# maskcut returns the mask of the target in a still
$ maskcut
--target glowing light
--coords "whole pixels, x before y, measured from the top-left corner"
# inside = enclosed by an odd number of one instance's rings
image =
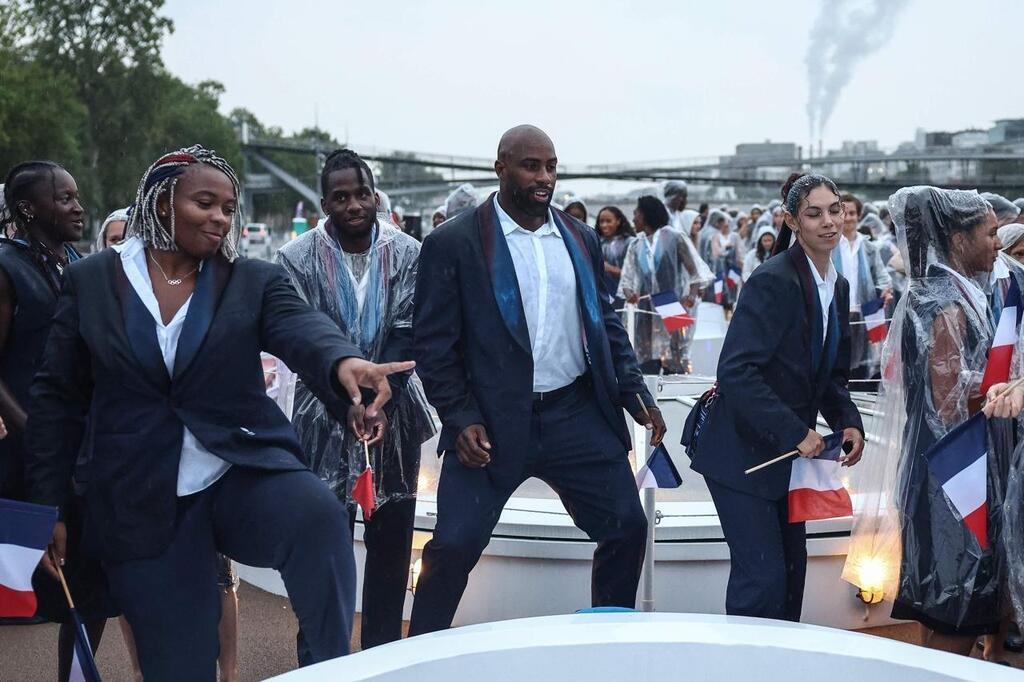
[[[875,556],[864,558],[857,567],[858,585],[860,589],[857,596],[866,604],[876,604],[881,602],[884,596],[883,588],[888,574],[888,565],[882,558]]]
[[[411,577],[411,583],[410,590],[415,595],[422,564],[420,558],[417,558],[412,564],[410,569]]]

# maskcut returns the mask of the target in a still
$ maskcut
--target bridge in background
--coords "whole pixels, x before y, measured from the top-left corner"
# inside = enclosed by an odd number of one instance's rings
[[[1024,154],[1015,151],[942,148],[938,150],[877,152],[861,155],[828,155],[802,159],[798,158],[721,156],[611,164],[559,165],[559,181],[583,179],[653,183],[682,178],[696,187],[769,188],[774,191],[792,171],[819,172],[834,178],[841,187],[872,197],[883,197],[901,187],[917,184],[932,184],[940,187],[994,191],[1013,197],[1024,195]],[[358,147],[359,154],[378,169],[380,187],[393,197],[403,197],[410,203],[420,203],[466,181],[478,186],[494,185],[493,159],[365,147]],[[310,157],[310,168],[319,168],[332,147],[319,140],[306,141],[252,138],[242,131],[242,148],[246,161],[246,193],[291,189],[315,207],[319,202],[319,190],[308,181],[295,177],[268,158],[268,154],[292,154]],[[403,178],[402,168],[415,168],[428,179],[411,182]]]

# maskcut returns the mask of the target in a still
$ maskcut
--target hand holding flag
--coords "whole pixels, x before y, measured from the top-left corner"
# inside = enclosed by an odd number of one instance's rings
[[[646,462],[636,473],[636,480],[638,491],[647,488],[678,488],[682,482],[681,477],[664,445],[660,444],[652,450]]]
[[[369,521],[371,518],[376,506],[375,489],[373,479],[373,471],[370,463],[369,448],[368,442],[364,440],[365,463],[365,467],[363,471],[357,479],[352,491],[352,498],[362,509],[365,520]]]
[[[789,523],[796,523],[812,520],[852,516],[852,501],[839,476],[842,459],[843,444],[845,436],[844,432],[836,432],[824,437],[824,449],[814,458],[799,457],[793,463],[788,497]]]

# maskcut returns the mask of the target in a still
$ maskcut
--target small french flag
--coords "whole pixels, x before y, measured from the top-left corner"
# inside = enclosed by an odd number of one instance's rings
[[[988,546],[987,467],[987,432],[985,414],[980,412],[956,427],[925,453],[930,473],[942,488],[950,504],[976,539],[981,549],[985,550]]]
[[[663,444],[659,444],[651,453],[646,462],[636,473],[636,480],[638,491],[647,488],[677,488],[682,484],[682,479]]]
[[[862,304],[861,309],[866,327],[868,342],[877,343],[885,340],[888,331],[886,324],[884,302],[882,298],[877,298]]]
[[[693,324],[695,320],[685,309],[673,290],[651,294],[651,301],[662,320],[667,331],[671,333],[687,327]]]
[[[716,304],[722,304],[724,296],[724,281],[720,275],[714,282],[714,296]]]
[[[742,282],[742,274],[738,269],[733,266],[730,266],[726,274],[726,280],[729,286],[734,289],[739,287]]]
[[[3,499],[0,499],[0,617],[30,617],[36,614],[37,602],[32,586],[32,576],[50,542],[54,527],[58,519],[57,508]]]
[[[814,458],[797,457],[793,462],[788,497],[789,523],[797,523],[813,520],[851,516],[853,512],[851,499],[839,476],[841,466],[840,459],[842,454],[843,432],[837,432],[824,437],[825,445],[823,452]]]
[[[1011,283],[1007,292],[996,329],[992,346],[989,352],[987,363],[981,386],[981,392],[983,396],[992,385],[1005,382],[1009,380],[1013,350],[1017,340],[1022,314],[1021,298],[1019,289],[1015,278],[1011,277]]]

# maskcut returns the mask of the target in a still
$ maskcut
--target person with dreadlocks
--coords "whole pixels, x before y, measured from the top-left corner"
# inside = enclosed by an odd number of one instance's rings
[[[345,507],[308,468],[291,423],[265,391],[261,350],[283,359],[342,420],[351,404],[365,404],[368,418],[375,418],[390,397],[387,375],[412,369],[413,363],[378,365],[365,361],[332,321],[300,300],[282,267],[258,260],[237,259],[236,244],[240,226],[238,181],[230,165],[212,151],[196,145],[161,157],[143,175],[123,243],[68,266],[39,372],[33,381],[26,437],[26,474],[30,501],[64,508],[74,460],[83,445],[91,459],[85,497],[87,542],[104,564],[112,594],[130,623],[146,681],[215,679],[221,597],[217,586],[217,552],[253,566],[272,567],[281,574],[309,646],[301,665],[348,654],[354,606],[354,560]],[[58,522],[50,548],[56,561],[64,562],[66,528]],[[43,568],[56,572],[48,556]]]
[[[341,148],[328,156],[321,174],[321,206],[328,221],[282,247],[277,261],[285,267],[302,298],[332,319],[347,339],[372,361],[387,361],[411,355],[413,300],[420,244],[378,214],[373,173],[364,160],[351,150]],[[374,475],[376,506],[371,515],[364,513],[366,557],[362,601],[361,642],[362,650],[402,638],[402,616],[411,556],[421,444],[434,434],[428,406],[420,388],[406,373],[391,375],[392,401],[378,419],[365,425],[358,406],[350,407],[348,422],[336,420],[325,405],[303,385],[297,385],[292,419],[312,468],[351,509],[350,524],[354,523],[353,487],[365,468],[364,442],[369,444]]]
[[[42,360],[44,345],[56,309],[64,268],[81,257],[72,244],[83,236],[84,214],[76,184],[70,172],[51,161],[32,161],[15,165],[8,173],[4,186],[4,209],[0,214],[4,235],[0,240],[0,411],[12,434],[0,442],[0,497],[19,500],[27,497],[23,467],[26,460],[25,434],[31,381]],[[107,618],[118,615],[106,588],[100,565],[80,554],[82,515],[78,496],[71,494],[63,517],[70,530],[68,548],[71,561],[65,571],[94,651],[99,645]],[[39,606],[37,616],[61,624],[58,639],[58,680],[68,680],[74,650],[75,634],[58,581],[38,571],[32,582]]]

